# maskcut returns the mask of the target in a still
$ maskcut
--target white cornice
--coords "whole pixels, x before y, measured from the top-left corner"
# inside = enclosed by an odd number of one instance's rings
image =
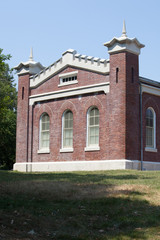
[[[71,49],[62,54],[62,58],[61,58],[57,61],[47,68],[46,68],[38,74],[30,78],[30,87],[33,88],[34,88],[41,84],[48,79],[59,72],[63,69],[69,66],[77,68],[91,71],[103,74],[108,74],[109,72],[109,60],[91,57],[89,56],[77,54],[75,50],[71,50]]]
[[[39,62],[32,61],[28,61],[26,62],[22,62],[13,69],[17,70],[17,74],[19,75],[26,74],[28,73],[32,75],[36,74],[44,69],[46,67],[42,66]]]
[[[85,86],[74,88],[67,89],[63,90],[57,91],[41,94],[33,95],[29,97],[29,104],[32,105],[36,102],[38,102],[55,99],[61,98],[74,96],[86,94],[100,92],[102,91],[103,92],[106,94],[109,93],[109,82],[107,82],[103,83],[97,84]]]
[[[158,96],[160,96],[160,88],[152,86],[146,84],[142,84],[142,92],[143,92],[151,94]]]
[[[144,47],[146,45],[141,44],[137,39],[138,38],[129,38],[125,35],[123,36],[122,34],[122,36],[118,38],[114,37],[111,41],[105,43],[104,46],[108,47],[108,53],[111,53],[109,54],[125,51],[130,52],[135,54],[138,55],[140,54],[140,49]]]

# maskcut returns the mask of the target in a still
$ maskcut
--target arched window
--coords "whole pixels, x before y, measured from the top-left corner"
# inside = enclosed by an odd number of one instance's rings
[[[90,148],[99,147],[99,111],[97,107],[92,107],[88,110],[87,117],[87,147],[92,147]]]
[[[69,110],[68,110],[64,112],[62,119],[62,148],[66,148],[71,149],[73,148],[73,113]]]
[[[156,136],[155,138],[156,130],[156,115],[153,109],[152,108],[148,108],[146,112],[146,147],[149,148],[156,148]]]
[[[50,141],[50,122],[49,115],[47,113],[43,113],[40,118],[40,147],[41,151],[42,149],[46,150],[49,149]]]

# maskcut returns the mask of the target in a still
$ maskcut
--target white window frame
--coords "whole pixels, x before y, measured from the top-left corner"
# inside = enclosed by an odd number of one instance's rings
[[[156,114],[153,108],[149,107],[149,108],[147,108],[146,113],[148,109],[153,113],[153,144],[152,148],[151,146],[147,146],[145,147],[145,151],[153,152],[157,152],[156,145]],[[146,124],[145,129],[146,131],[147,126]],[[146,119],[146,114],[145,117]]]
[[[61,147],[60,152],[63,152],[61,153],[66,152],[73,152],[74,151],[73,146],[71,147],[64,147],[64,125],[65,115],[68,111],[72,112],[73,115],[73,113],[70,109],[66,109],[68,110],[65,110],[62,116],[62,127],[61,131],[62,133],[61,143]]]
[[[94,145],[89,145],[89,119],[90,113],[92,109],[97,108],[99,112],[99,121],[100,119],[100,112],[97,106],[92,106],[88,109],[87,114],[87,125],[86,140],[86,144],[85,151],[99,151],[100,149],[99,143]],[[99,125],[99,134],[100,132],[100,123]],[[99,135],[99,141],[100,139],[100,133]]]
[[[73,84],[77,84],[78,82],[77,78],[76,80],[72,80],[67,82],[63,82],[63,79],[66,78],[73,77],[77,77],[78,71],[74,71],[72,72],[61,74],[59,74],[59,82],[60,80],[58,87],[69,85]]]
[[[49,146],[45,148],[44,147],[43,148],[41,144],[42,132],[42,118],[46,113],[49,117],[49,114],[45,112],[41,114],[39,122],[39,151],[38,149],[37,153],[50,153],[50,116],[49,119],[49,131],[48,129],[49,133]]]

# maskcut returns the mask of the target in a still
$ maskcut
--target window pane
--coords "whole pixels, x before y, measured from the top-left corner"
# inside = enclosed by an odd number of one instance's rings
[[[41,126],[40,141],[40,148],[49,148],[49,138],[50,138],[49,134],[49,130],[50,126],[48,125],[50,125],[49,118],[48,114],[44,113],[46,114],[43,114],[40,120],[41,122]]]
[[[97,117],[99,116],[95,117],[95,125],[98,125],[99,123],[99,117]]]
[[[90,125],[94,125],[94,118],[92,117],[90,117],[89,122]]]
[[[67,113],[66,111],[63,117],[64,118],[63,121],[64,125],[63,126],[63,147],[72,147],[73,145],[73,113],[71,111],[67,111]]]
[[[146,114],[146,146],[149,147],[153,148],[155,144],[154,141],[154,133],[155,129],[153,128],[155,128],[154,123],[154,113],[151,109],[147,109]]]
[[[89,146],[94,145],[99,145],[99,110],[96,108],[94,108],[90,110],[88,114],[88,144]]]

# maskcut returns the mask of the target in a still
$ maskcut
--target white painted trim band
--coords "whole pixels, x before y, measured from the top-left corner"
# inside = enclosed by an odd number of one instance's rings
[[[142,94],[143,92],[155,95],[160,96],[160,88],[148,85],[144,84],[142,84]]]
[[[46,93],[43,94],[33,95],[29,97],[29,105],[33,105],[35,102],[39,102],[54,99],[68,97],[73,96],[86,94],[91,93],[99,92],[101,91],[105,93],[105,94],[109,93],[109,82],[105,82],[107,83],[103,83],[91,85],[74,88],[73,88],[62,90]]]

